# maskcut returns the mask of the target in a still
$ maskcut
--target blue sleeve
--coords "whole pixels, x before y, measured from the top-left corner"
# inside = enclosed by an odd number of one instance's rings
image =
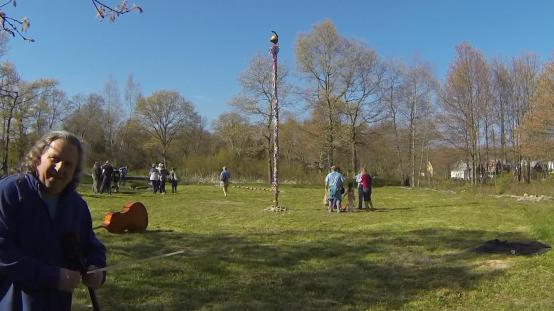
[[[48,265],[28,256],[23,255],[16,245],[15,239],[16,235],[16,227],[18,222],[17,209],[19,203],[19,196],[16,187],[12,184],[3,183],[0,187],[0,276],[5,276],[9,279],[20,283],[29,288],[42,288],[47,287],[56,288],[59,280],[59,267]]]
[[[84,238],[82,241],[87,241],[83,245],[84,251],[84,255],[86,258],[86,265],[94,265],[98,267],[106,267],[106,250],[104,245],[97,239],[95,234],[92,228],[92,219],[88,207],[84,201],[82,201],[83,206],[84,206],[82,210],[84,214],[84,222],[81,227],[81,231]]]

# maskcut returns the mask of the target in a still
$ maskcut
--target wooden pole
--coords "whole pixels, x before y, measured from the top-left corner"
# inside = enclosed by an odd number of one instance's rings
[[[278,35],[274,31],[271,39],[272,45],[270,49],[270,53],[272,57],[273,63],[273,101],[272,105],[273,111],[273,121],[274,125],[273,132],[273,143],[274,141],[273,160],[274,167],[273,170],[273,180],[272,184],[274,193],[273,210],[277,211],[281,209],[279,205],[279,111],[277,91],[277,55],[279,51],[278,39]]]

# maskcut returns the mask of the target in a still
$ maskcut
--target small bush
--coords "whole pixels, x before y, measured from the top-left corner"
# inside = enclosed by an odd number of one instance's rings
[[[504,172],[502,173],[496,177],[495,184],[495,189],[497,194],[504,194],[510,188],[512,181],[512,175],[509,173]]]

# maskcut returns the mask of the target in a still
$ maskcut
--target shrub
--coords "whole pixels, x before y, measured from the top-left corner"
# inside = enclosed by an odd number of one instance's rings
[[[512,182],[512,176],[509,172],[504,172],[502,173],[496,177],[495,181],[495,185],[496,193],[499,194],[504,194],[509,189]]]

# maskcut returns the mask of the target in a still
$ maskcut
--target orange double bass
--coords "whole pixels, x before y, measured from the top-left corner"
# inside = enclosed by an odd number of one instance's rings
[[[148,215],[145,206],[140,202],[128,202],[123,207],[122,211],[118,212],[110,212],[105,215],[103,222],[99,227],[103,227],[111,233],[140,232],[145,231],[148,224]]]

